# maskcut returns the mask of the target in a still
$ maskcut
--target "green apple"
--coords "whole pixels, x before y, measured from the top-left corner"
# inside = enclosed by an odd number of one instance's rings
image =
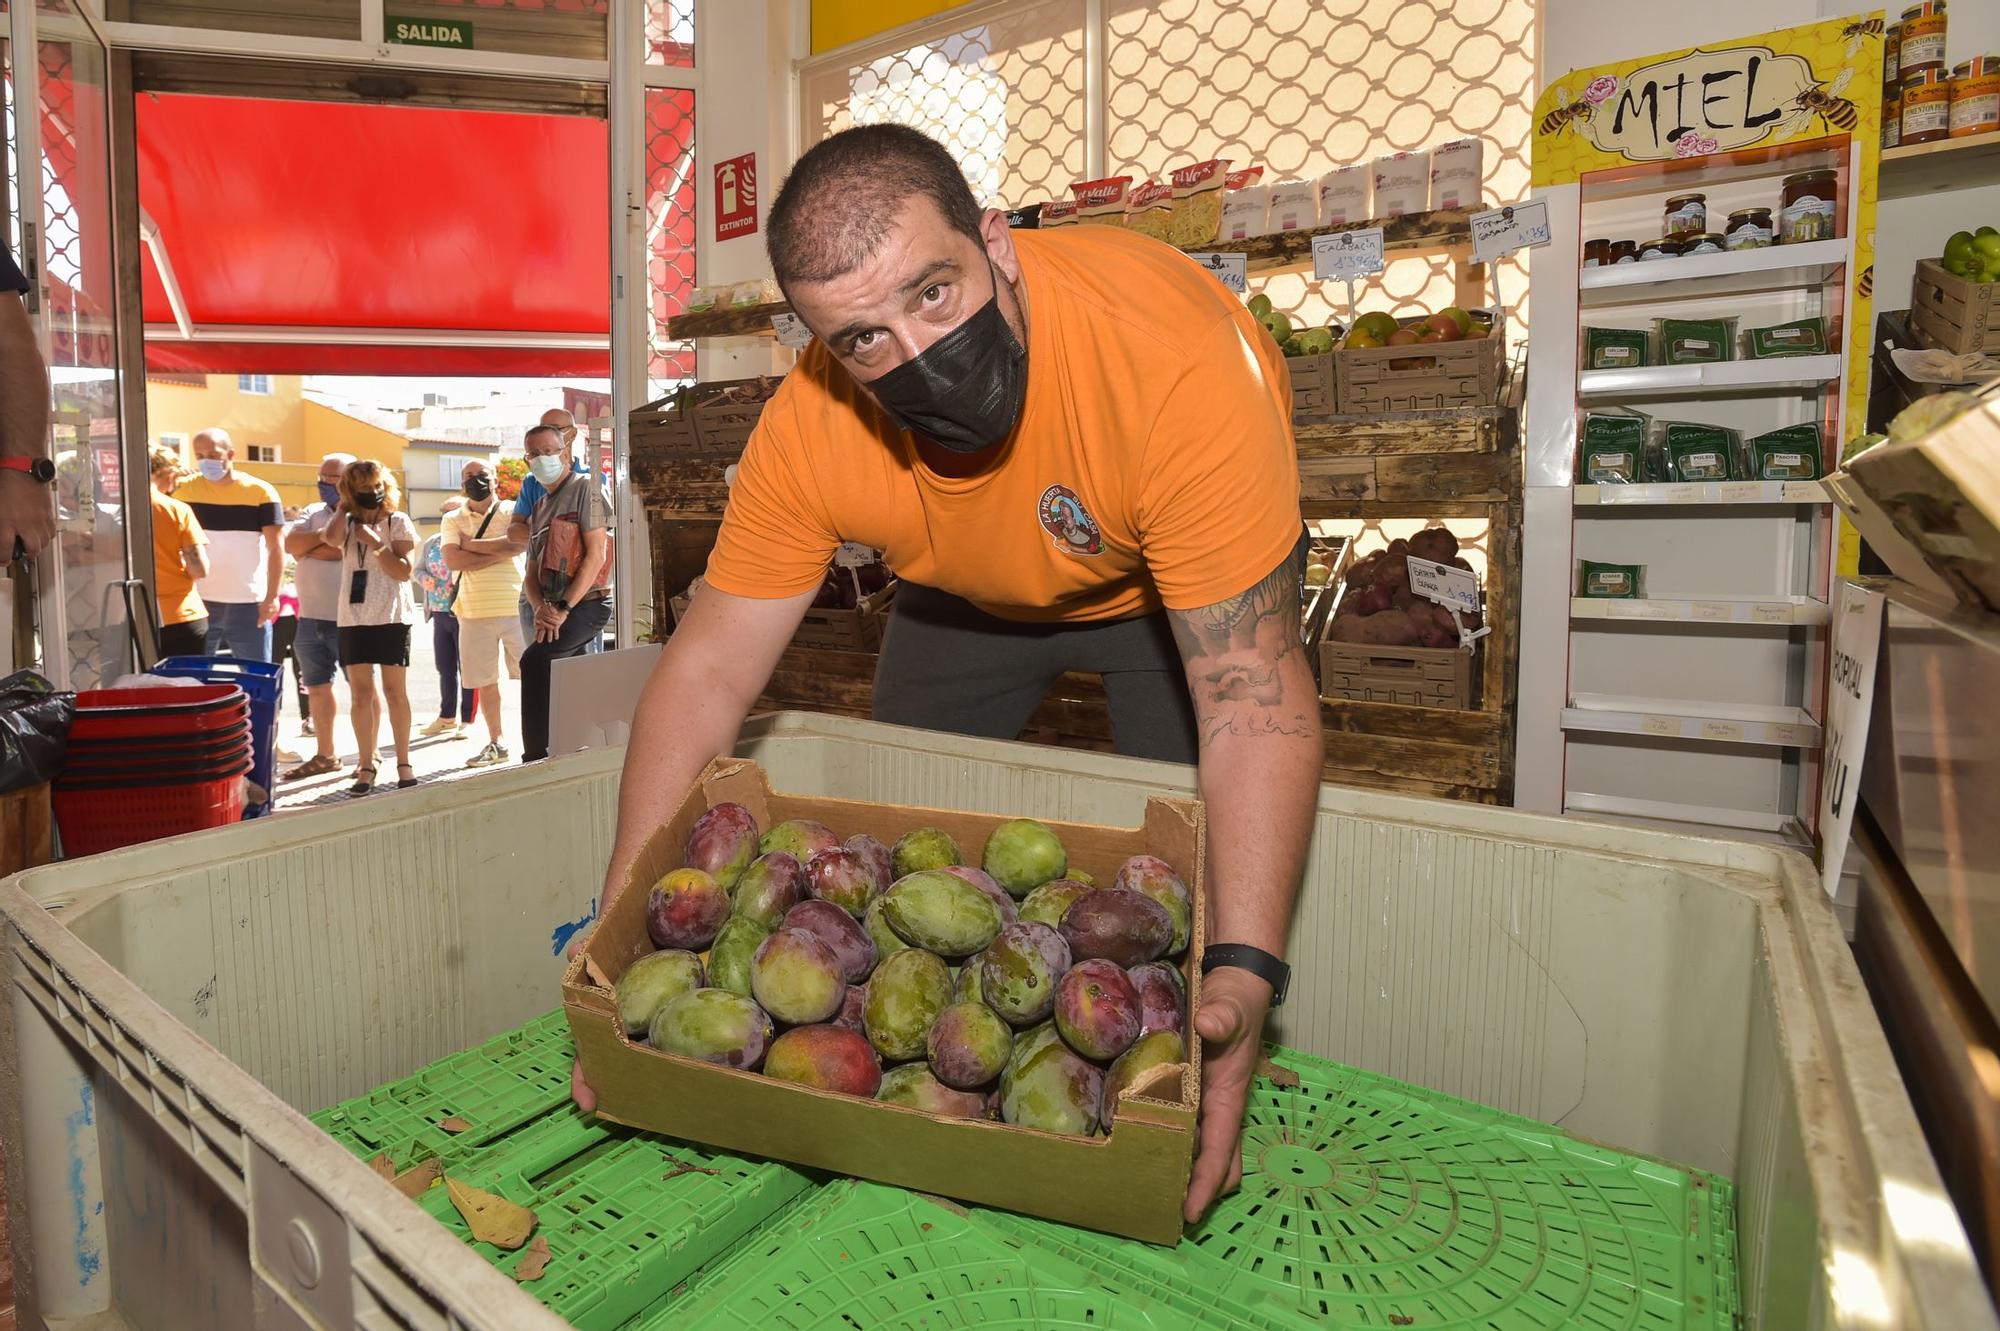
[[[1247,307],[1252,316],[1261,321],[1272,312],[1273,304],[1268,295],[1260,292],[1248,298]],[[1969,242],[1971,237],[1967,236],[1967,242]]]

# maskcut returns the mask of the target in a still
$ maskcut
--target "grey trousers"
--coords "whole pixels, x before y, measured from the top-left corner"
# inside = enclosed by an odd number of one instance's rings
[[[1058,624],[1018,623],[986,614],[960,597],[905,581],[900,584],[875,675],[872,716],[879,721],[981,737],[1016,739],[1053,682],[1067,670],[1101,675],[1107,696],[1116,751],[1126,755],[1192,764],[1198,757],[1197,731],[1183,666],[1164,613],[1105,623]]]

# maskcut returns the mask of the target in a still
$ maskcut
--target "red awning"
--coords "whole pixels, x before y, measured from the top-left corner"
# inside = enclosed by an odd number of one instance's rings
[[[148,93],[137,102],[140,202],[177,285],[197,340],[180,340],[162,272],[150,247],[143,258],[148,368],[168,371],[608,377],[609,234],[607,125],[585,117]],[[312,341],[310,331],[322,328],[343,334],[469,333],[454,345],[371,345],[364,341]]]

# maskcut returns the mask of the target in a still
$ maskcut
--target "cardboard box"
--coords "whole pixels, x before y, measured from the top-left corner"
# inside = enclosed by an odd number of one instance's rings
[[[762,828],[793,817],[819,819],[845,837],[865,831],[889,842],[920,826],[942,827],[972,856],[1005,817],[773,793],[761,768],[745,760],[718,758],[641,851],[625,885],[564,974],[564,1005],[587,1079],[598,1093],[601,1118],[722,1149],[814,1167],[1162,1244],[1178,1242],[1198,1117],[1200,1042],[1189,1023],[1189,1063],[1161,1069],[1124,1099],[1110,1137],[1080,1138],[983,1121],[943,1118],[912,1109],[812,1089],[661,1052],[626,1037],[611,987],[629,964],[654,950],[644,922],[648,892],[661,875],[683,864],[683,847],[694,822],[712,805],[732,801],[748,806]],[[1073,865],[1106,884],[1126,857],[1143,852],[1158,855],[1181,871],[1195,903],[1188,958],[1199,957],[1205,937],[1205,822],[1198,802],[1149,799],[1143,826],[1129,829],[1051,822]],[[1182,959],[1192,1013],[1200,1001],[1199,967]]]

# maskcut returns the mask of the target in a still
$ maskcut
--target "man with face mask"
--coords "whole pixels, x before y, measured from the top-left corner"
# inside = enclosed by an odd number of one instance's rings
[[[444,517],[441,527],[443,562],[456,576],[453,610],[459,622],[461,685],[477,692],[488,735],[487,745],[466,764],[472,768],[507,762],[499,682],[502,662],[512,678],[520,679],[519,663],[526,645],[516,612],[516,602],[523,594],[520,561],[506,537],[512,518],[495,494],[492,470],[484,461],[472,460],[464,464],[462,487],[468,502]]]
[[[341,550],[325,543],[321,536],[340,506],[339,481],[346,467],[357,459],[351,454],[337,452],[324,455],[317,476],[318,501],[304,510],[284,535],[284,551],[296,561],[295,577],[299,606],[293,651],[299,675],[307,693],[310,724],[317,748],[313,757],[281,774],[281,780],[289,781],[339,772],[335,740],[337,704],[332,682],[338,670],[338,608]]]
[[[235,656],[269,662],[271,655],[271,626],[276,619],[283,576],[283,506],[275,490],[267,482],[234,470],[235,445],[226,430],[211,427],[196,434],[192,443],[198,475],[178,488],[175,496],[190,506],[210,538],[210,573],[197,587],[211,615],[206,649],[212,656],[226,648]]]
[[[1199,1028],[1206,1042],[1203,1123],[1186,1209],[1190,1220],[1240,1178],[1238,1131],[1267,1007],[1281,1000],[1290,973],[1281,960],[1316,804],[1322,760],[1318,694],[1299,638],[1304,543],[1286,364],[1242,303],[1176,249],[1117,227],[1010,232],[1001,212],[979,208],[950,154],[916,130],[883,124],[843,131],[809,150],[791,171],[770,212],[766,239],[778,281],[814,337],[765,409],[743,456],[704,585],[666,646],[632,721],[605,898],[618,891],[638,851],[711,756],[728,751],[843,540],[878,548],[903,579],[875,682],[878,719],[1012,739],[1063,670],[1102,675],[1119,751],[1197,764],[1207,812],[1211,918]]]
[[[521,656],[523,762],[547,757],[551,663],[556,659],[581,654],[602,632],[611,615],[612,512],[609,495],[599,480],[575,468],[573,449],[557,426],[539,425],[528,430],[524,442],[530,475],[544,490],[530,519],[512,516],[506,548],[528,551],[522,590],[533,610],[533,638]],[[484,542],[460,543],[474,553],[486,553]]]
[[[577,453],[576,445],[580,432],[572,413],[560,408],[546,411],[539,418],[538,425],[556,430],[572,459],[571,468],[577,474],[585,474],[586,469]],[[512,507],[513,517],[524,523],[531,522],[536,505],[548,491],[531,470],[523,479]],[[534,611],[524,589],[518,601],[518,614],[524,642],[531,642],[535,639]],[[524,544],[515,549],[526,549]]]

